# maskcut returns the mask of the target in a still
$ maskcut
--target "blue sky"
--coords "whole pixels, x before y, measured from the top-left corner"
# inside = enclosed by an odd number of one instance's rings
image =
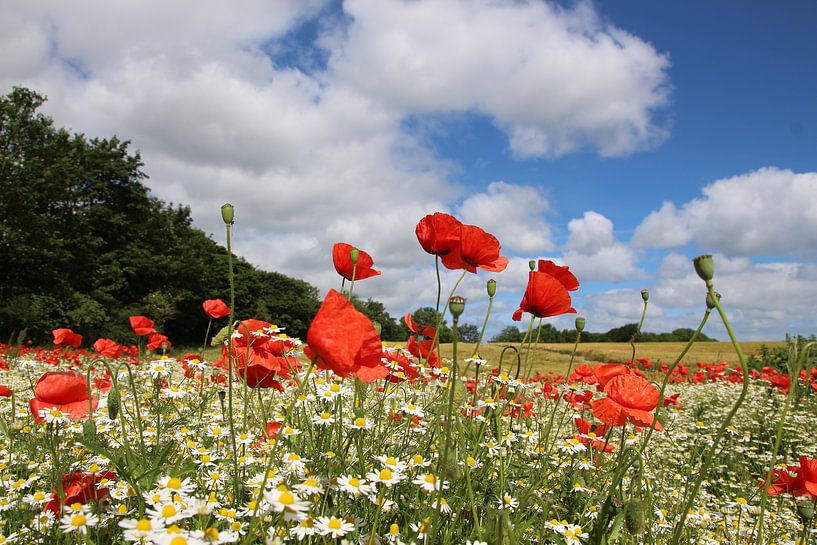
[[[817,39],[817,6],[812,2],[536,2],[321,0],[211,4],[205,12],[195,2],[146,2],[124,7],[95,2],[31,4],[22,0],[6,4],[0,28],[0,84],[32,86],[50,96],[45,109],[58,123],[95,136],[118,134],[141,151],[152,192],[162,199],[190,204],[196,225],[220,237],[218,206],[227,200],[237,204],[237,251],[258,265],[306,279],[324,291],[339,284],[330,262],[331,243],[344,240],[370,252],[384,275],[361,284],[355,292],[384,301],[395,316],[434,300],[432,263],[413,239],[413,227],[424,214],[444,210],[497,235],[512,265],[496,278],[501,289],[490,331],[506,326],[524,291],[528,258],[549,258],[571,266],[583,284],[573,302],[595,332],[638,319],[641,287],[654,293],[645,329],[656,331],[695,326],[702,307],[702,287],[688,259],[702,252],[715,254],[720,289],[740,337],[772,340],[817,330]],[[465,281],[461,291],[469,300],[467,321],[482,322],[484,273]],[[714,324],[707,333],[723,338],[723,329]],[[556,326],[568,327],[571,318],[554,318]]]

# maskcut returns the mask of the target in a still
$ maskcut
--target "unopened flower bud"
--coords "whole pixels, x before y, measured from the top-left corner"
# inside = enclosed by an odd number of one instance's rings
[[[641,296],[644,302],[647,302],[649,299],[650,294],[648,289],[642,289],[640,293],[641,293]]]
[[[643,505],[640,499],[636,498],[632,498],[627,504],[625,510],[625,527],[630,535],[639,535],[643,533],[645,529],[645,521]]]
[[[88,419],[84,422],[83,427],[83,435],[85,439],[89,441],[93,440],[96,436],[96,431],[97,431],[95,422],[92,416],[89,415]]]
[[[353,265],[357,263],[359,258],[359,249],[353,246],[350,250],[350,256],[351,262]]]
[[[456,319],[463,313],[465,306],[466,301],[463,297],[454,295],[449,300],[449,309],[453,317]]]
[[[529,267],[531,271],[535,271],[537,265],[536,260],[529,260]]]
[[[220,402],[223,403],[226,397],[226,391],[222,389],[218,391],[218,395],[217,393]]]
[[[695,257],[693,261],[696,272],[701,279],[707,282],[711,281],[714,276],[714,264],[712,255],[705,254]]]
[[[222,218],[225,224],[230,225],[234,223],[234,206],[229,203],[225,203],[221,208]]]
[[[584,317],[577,317],[575,320],[575,326],[576,330],[580,332],[584,330],[586,323],[586,321]]]
[[[109,393],[107,399],[108,417],[112,420],[116,419],[119,413],[121,405],[121,396],[118,387],[114,386]]]
[[[712,292],[714,293],[714,299],[710,293],[707,294],[706,301],[706,305],[709,310],[713,309],[717,306],[716,301],[720,301],[722,295],[716,292]]]
[[[382,330],[382,326],[380,322],[376,321],[373,321],[372,323],[376,332],[380,335]]]
[[[487,292],[489,297],[493,297],[495,295],[496,291],[496,281],[493,279],[491,279],[487,281]]]
[[[811,521],[814,517],[815,511],[813,506],[808,504],[798,503],[797,508],[797,513],[800,518],[804,521]]]

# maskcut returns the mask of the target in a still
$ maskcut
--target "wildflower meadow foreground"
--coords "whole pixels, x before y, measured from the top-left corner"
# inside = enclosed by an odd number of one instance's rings
[[[477,349],[464,354],[454,342],[452,359],[441,357],[436,335],[441,323],[418,323],[408,314],[405,321],[414,334],[401,346],[382,344],[377,327],[349,302],[356,283],[378,274],[373,257],[349,244],[337,243],[331,253],[341,289],[329,291],[302,342],[274,324],[257,320],[219,299],[202,303],[214,326],[201,334],[215,348],[169,358],[172,341],[156,330],[149,316],[130,317],[136,346],[101,338],[89,343],[69,328],[54,329],[54,348],[2,345],[0,477],[5,491],[0,498],[0,543],[132,543],[165,545],[314,543],[405,544],[801,544],[813,542],[817,496],[817,369],[809,365],[813,343],[792,342],[785,367],[749,369],[715,289],[715,273],[710,256],[696,258],[694,265],[702,280],[701,329],[710,318],[724,321],[742,365],[684,360],[691,341],[674,362],[654,362],[633,343],[629,363],[572,364],[561,373],[540,374],[527,363],[543,318],[574,312],[570,294],[581,286],[568,267],[541,260],[532,262],[527,288],[512,319],[528,321],[527,343],[505,349],[499,361],[486,361]],[[502,272],[508,265],[495,236],[439,212],[418,221],[417,240],[439,266],[469,274]],[[456,324],[467,302],[456,294],[459,281],[438,291],[437,310]],[[227,204],[222,209],[229,247],[234,210]],[[497,284],[493,279],[486,281],[489,315]],[[577,348],[586,321],[576,318]],[[642,292],[645,314],[650,294]]]

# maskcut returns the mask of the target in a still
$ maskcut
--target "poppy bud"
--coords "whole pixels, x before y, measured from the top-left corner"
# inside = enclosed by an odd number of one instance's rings
[[[720,301],[721,297],[721,293],[714,292],[714,299],[710,293],[707,294],[706,299],[706,305],[709,310],[713,309],[717,306],[716,301]]]
[[[226,225],[230,225],[234,223],[234,205],[227,203],[221,206],[221,211],[223,220]]]
[[[457,320],[464,310],[466,301],[463,297],[454,295],[449,300],[449,309],[452,315]]]
[[[96,436],[96,427],[95,422],[92,417],[88,416],[90,417],[84,422],[83,427],[83,435],[86,440],[89,441],[93,440]]]
[[[814,517],[815,511],[812,505],[800,503],[797,506],[797,513],[802,521],[811,521]]]
[[[357,263],[359,258],[359,249],[353,246],[350,250],[350,258],[351,262],[353,265]]]
[[[376,321],[373,321],[372,323],[378,335],[380,335],[382,330],[382,326],[380,322]]]
[[[693,261],[696,272],[701,279],[707,282],[711,281],[714,276],[714,265],[712,255],[705,254],[695,257]]]
[[[575,326],[576,330],[580,332],[584,330],[586,323],[586,321],[584,317],[577,317],[575,320]]]
[[[646,302],[649,300],[649,296],[650,296],[649,290],[645,289],[642,289],[641,292],[641,296],[644,302]]]
[[[114,386],[108,395],[107,403],[108,411],[108,417],[112,420],[116,419],[119,413],[120,408],[121,404],[121,396],[119,392],[118,387]]]
[[[531,271],[535,271],[537,266],[537,264],[536,260],[529,260],[529,267]]]
[[[639,535],[643,533],[645,529],[645,520],[643,506],[641,500],[637,498],[631,498],[625,509],[625,527],[628,533],[632,535]]]
[[[496,282],[494,279],[490,279],[487,283],[487,292],[489,296],[489,297],[493,297],[495,295],[496,291]]]

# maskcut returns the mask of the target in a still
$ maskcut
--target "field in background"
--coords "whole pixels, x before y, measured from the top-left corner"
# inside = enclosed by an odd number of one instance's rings
[[[545,372],[551,370],[563,373],[567,368],[573,348],[573,343],[541,343],[536,345],[528,358],[534,369]],[[577,363],[624,362],[630,359],[632,351],[630,343],[579,343],[576,360]],[[730,342],[702,342],[694,344],[683,360],[689,365],[699,362],[712,363],[722,361],[737,365],[738,359]],[[672,363],[687,343],[681,342],[649,342],[636,344],[636,358],[649,357],[653,363]],[[480,357],[487,360],[492,368],[498,366],[501,350],[506,344],[482,344],[479,350]],[[746,357],[759,351],[762,344],[771,347],[784,346],[786,342],[742,342],[741,347]],[[462,358],[468,357],[473,353],[474,344],[458,343],[458,355]],[[452,344],[443,344],[440,349],[443,357],[452,357]],[[512,359],[512,352],[507,351],[504,365],[509,365]],[[507,343],[519,348],[519,343]],[[522,352],[524,359],[524,348]]]

